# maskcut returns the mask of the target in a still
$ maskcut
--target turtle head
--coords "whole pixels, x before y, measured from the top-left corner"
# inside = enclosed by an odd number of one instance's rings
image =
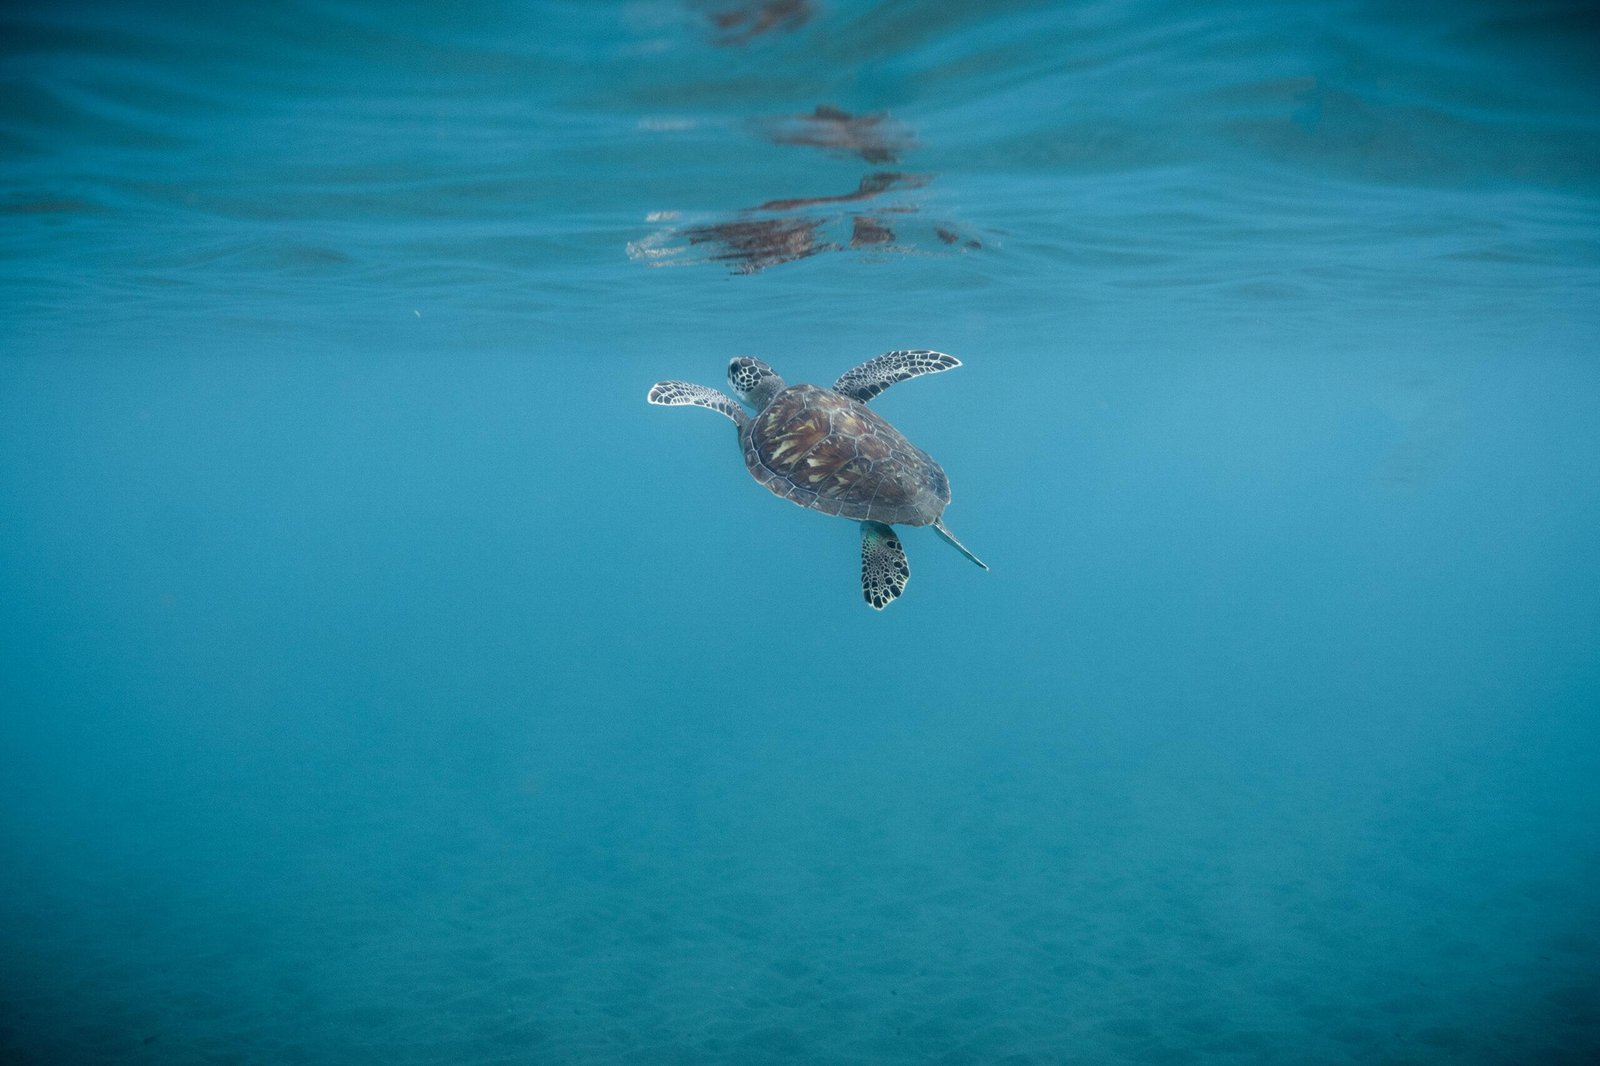
[[[750,356],[737,356],[730,361],[727,374],[730,385],[740,399],[758,411],[764,409],[785,386],[783,379],[765,362]]]

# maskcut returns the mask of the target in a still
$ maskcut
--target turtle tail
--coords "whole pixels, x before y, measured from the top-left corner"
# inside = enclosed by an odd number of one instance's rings
[[[969,550],[943,525],[942,520],[936,519],[932,524],[935,531],[946,541],[954,547],[975,564],[986,571],[991,569]]]

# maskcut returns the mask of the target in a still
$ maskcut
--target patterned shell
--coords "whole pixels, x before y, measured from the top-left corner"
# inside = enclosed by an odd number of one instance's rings
[[[740,432],[745,461],[752,475],[776,495],[827,514],[891,524],[926,525],[937,519],[950,499],[948,480],[938,464],[871,409],[837,392],[810,385],[796,385],[784,390]]]

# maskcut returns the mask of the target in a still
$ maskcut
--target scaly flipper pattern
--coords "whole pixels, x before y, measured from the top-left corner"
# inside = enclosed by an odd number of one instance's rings
[[[880,522],[862,522],[862,587],[865,600],[874,609],[881,610],[903,592],[909,580],[909,567],[902,545],[891,527]]]
[[[960,361],[949,355],[929,350],[895,350],[876,357],[848,371],[834,383],[833,389],[862,403],[866,403],[892,385],[922,375],[942,372],[960,366]]]
[[[706,386],[674,380],[660,381],[652,386],[647,396],[648,403],[667,406],[684,405],[697,405],[719,412],[732,420],[742,428],[749,420],[749,415],[734,399],[719,391]]]

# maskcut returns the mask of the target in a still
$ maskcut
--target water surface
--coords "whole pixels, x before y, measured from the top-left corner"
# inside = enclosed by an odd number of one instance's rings
[[[1600,788],[1600,433],[1596,433],[1600,188],[1595,22],[1579,4],[1044,3],[556,4],[377,5],[351,0],[263,8],[68,3],[5,13],[0,35],[0,1052],[16,1062],[582,1063],[1590,1062],[1600,1044]],[[961,369],[897,386],[873,405],[945,465],[955,489],[948,523],[994,570],[983,574],[925,530],[907,530],[910,589],[881,614],[861,602],[857,528],[774,500],[743,473],[726,420],[643,403],[659,377],[719,384],[729,356],[748,352],[821,385],[881,350],[950,351]]]

